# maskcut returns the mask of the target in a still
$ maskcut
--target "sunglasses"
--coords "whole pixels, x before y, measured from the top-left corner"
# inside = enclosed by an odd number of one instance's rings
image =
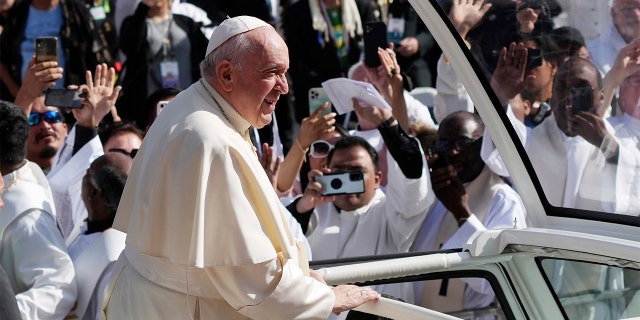
[[[439,151],[452,150],[459,150],[457,151],[463,150],[477,143],[482,141],[482,138],[476,139],[463,138],[455,140],[440,140],[436,141],[434,145],[434,149]]]
[[[136,156],[139,149],[132,149],[131,152],[129,152],[123,149],[119,148],[113,148],[108,150],[110,152],[116,152],[121,153],[130,157],[133,159]]]
[[[49,123],[49,124],[53,124],[58,123],[62,121],[62,115],[57,111],[50,110],[52,111],[47,111],[43,113],[30,113],[29,118],[29,126],[33,126],[37,125],[43,120]]]
[[[329,143],[329,142],[322,140],[317,140],[311,144],[309,154],[311,157],[318,158],[323,158],[327,157],[329,152],[334,148],[334,145]]]

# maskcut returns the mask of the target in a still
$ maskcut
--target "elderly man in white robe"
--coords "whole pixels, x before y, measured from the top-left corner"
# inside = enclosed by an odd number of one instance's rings
[[[170,102],[151,127],[134,161],[113,226],[127,233],[126,246],[113,273],[111,290],[107,292],[105,316],[109,319],[325,319],[332,313],[348,310],[366,302],[379,299],[380,295],[370,288],[347,285],[328,287],[317,274],[309,271],[304,246],[293,238],[288,227],[284,210],[252,146],[248,131],[251,125],[259,129],[269,123],[278,98],[289,91],[285,75],[289,65],[287,46],[273,27],[254,17],[241,16],[227,19],[218,26],[211,37],[201,69],[202,78]]]
[[[28,124],[27,116],[17,106],[7,102],[0,102],[0,169],[4,185],[2,197],[5,206],[0,208],[0,264],[7,272],[23,319],[63,319],[74,305],[77,293],[74,268],[55,220],[55,210],[50,188],[42,171],[38,165],[25,159]]]

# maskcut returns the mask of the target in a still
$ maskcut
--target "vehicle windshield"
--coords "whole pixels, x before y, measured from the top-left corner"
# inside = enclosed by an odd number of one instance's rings
[[[484,81],[484,88],[493,91],[491,107],[474,104],[462,83],[464,79],[457,74],[445,54],[437,63],[436,99],[434,109],[435,116],[459,110],[471,111],[489,107],[503,113],[502,120],[509,129],[512,142],[525,158],[525,165],[541,198],[546,214],[638,225],[640,212],[640,149],[640,40],[635,40],[640,34],[640,0],[616,1],[495,0],[491,1],[437,1],[470,52],[475,73]],[[482,155],[487,166],[508,180],[513,174],[506,163],[513,155],[500,155],[485,133]]]

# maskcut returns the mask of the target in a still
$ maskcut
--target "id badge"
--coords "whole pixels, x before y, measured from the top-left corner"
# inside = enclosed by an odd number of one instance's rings
[[[89,9],[91,14],[95,21],[102,21],[102,20],[106,19],[106,14],[104,8],[101,6],[97,6]]]
[[[397,18],[391,17],[388,22],[388,37],[390,42],[397,44],[404,38],[405,24],[405,18]]]
[[[178,63],[174,60],[168,60],[166,61],[162,61],[160,65],[161,72],[162,86],[164,88],[173,88],[180,89],[179,74]]]

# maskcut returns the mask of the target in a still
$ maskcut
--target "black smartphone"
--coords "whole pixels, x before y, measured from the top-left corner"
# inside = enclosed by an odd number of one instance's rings
[[[436,146],[432,146],[427,149],[429,155],[432,159],[436,154],[437,156],[437,160],[433,163],[429,166],[433,169],[442,168],[449,166],[450,162],[449,163],[448,151],[447,149],[437,148]]]
[[[543,61],[542,52],[540,49],[527,48],[527,59],[526,70],[530,70],[537,67],[541,66]]]
[[[580,111],[586,111],[588,112],[593,110],[593,89],[590,87],[574,87],[570,89],[571,101],[571,107],[574,112]]]
[[[39,63],[49,61],[58,61],[58,42],[57,37],[37,37],[34,44],[35,49],[36,63]]]
[[[85,93],[81,93],[76,90],[62,89],[56,89],[48,88],[45,93],[45,106],[53,106],[61,108],[83,108],[82,99]]]
[[[360,170],[353,170],[355,171],[341,172],[334,172],[325,174],[322,176],[313,177],[315,181],[320,182],[324,189],[322,195],[324,196],[346,194],[357,194],[365,192],[364,185],[364,173]]]
[[[365,22],[363,39],[364,43],[364,64],[368,67],[374,68],[380,66],[381,62],[378,55],[378,48],[386,49],[388,47],[387,32],[387,27],[385,23],[380,21],[375,22]]]

